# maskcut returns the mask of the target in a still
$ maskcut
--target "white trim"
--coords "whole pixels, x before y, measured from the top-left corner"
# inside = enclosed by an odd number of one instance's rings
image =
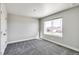
[[[3,55],[4,55],[5,50],[7,46],[7,44],[6,44],[4,49],[0,52],[2,56]]]
[[[54,41],[44,38],[42,39],[52,42],[57,44],[68,48],[76,51],[79,52],[79,49],[72,47],[68,45],[67,45]]]
[[[22,39],[15,41],[11,41],[7,43],[10,44],[20,42],[30,40],[36,39],[38,38],[30,37],[32,38]]]

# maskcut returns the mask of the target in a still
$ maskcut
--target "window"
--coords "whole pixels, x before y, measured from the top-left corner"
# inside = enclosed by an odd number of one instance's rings
[[[44,24],[44,34],[53,35],[62,37],[62,18],[58,18],[58,19],[51,20],[49,21],[45,21]]]

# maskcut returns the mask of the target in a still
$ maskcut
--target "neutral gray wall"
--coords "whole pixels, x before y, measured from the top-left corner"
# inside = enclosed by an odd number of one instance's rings
[[[28,40],[26,39],[32,38],[36,38],[36,37],[38,33],[38,19],[32,18],[27,17],[18,15],[8,14],[8,42],[18,41],[21,40],[21,41],[25,39]]]
[[[71,9],[63,11],[59,13],[54,14],[50,16],[46,17],[42,19],[41,20],[40,24],[41,22],[41,29],[40,34],[41,36],[39,37],[41,37],[48,40],[53,42],[53,41],[57,43],[61,43],[62,45],[67,46],[73,48],[74,48],[74,49],[79,51],[79,6],[75,7]],[[56,18],[58,18],[61,17],[63,18],[63,37],[62,38],[54,36],[46,35],[43,34],[43,30],[44,26],[43,28],[43,22],[49,20]]]

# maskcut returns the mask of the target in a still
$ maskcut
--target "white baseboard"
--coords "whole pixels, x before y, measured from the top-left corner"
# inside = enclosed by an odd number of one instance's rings
[[[30,37],[32,38],[21,39],[16,41],[11,41],[7,43],[10,44],[20,42],[30,40],[36,39],[38,38]]]
[[[63,44],[55,41],[50,40],[46,38],[39,38],[42,39],[52,42],[57,44],[68,48],[79,52],[79,49],[72,47],[68,45]],[[38,38],[33,38],[35,37],[31,38],[23,39],[20,40],[8,42],[8,44],[19,42],[24,41],[36,39]]]
[[[63,44],[55,41],[44,38],[42,39],[52,42],[65,47],[76,51],[79,52],[79,49],[72,47],[68,45]]]

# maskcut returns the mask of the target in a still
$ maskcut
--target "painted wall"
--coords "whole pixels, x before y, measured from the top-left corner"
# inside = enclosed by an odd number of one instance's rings
[[[75,7],[71,9],[60,12],[44,18],[43,17],[40,21],[40,26],[41,24],[40,28],[41,26],[40,34],[41,36],[39,37],[41,37],[48,40],[59,44],[67,47],[72,48],[75,50],[78,50],[79,52],[79,6],[78,6],[76,7]],[[43,28],[43,22],[46,21],[56,18],[58,18],[61,17],[63,18],[63,37],[62,38],[54,36],[47,35],[43,34],[43,30],[44,26]]]
[[[8,14],[8,42],[11,43],[9,42],[14,42],[23,41],[24,39],[27,40],[32,38],[36,38],[36,37],[38,33],[38,19],[26,17],[24,16],[15,15],[11,14]]]

